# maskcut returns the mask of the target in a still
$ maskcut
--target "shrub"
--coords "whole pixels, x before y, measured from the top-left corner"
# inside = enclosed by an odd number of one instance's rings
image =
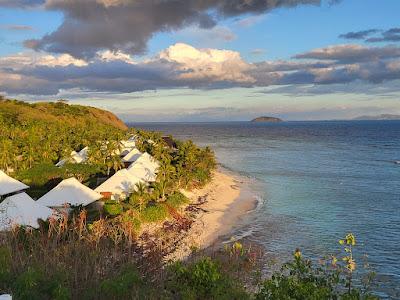
[[[51,277],[39,268],[33,267],[29,267],[26,271],[20,274],[16,279],[13,290],[13,294],[16,299],[39,300],[43,299],[47,299],[62,300],[71,298],[70,292],[63,284],[61,277],[57,276]]]
[[[166,284],[166,291],[169,297],[181,299],[248,299],[249,297],[243,287],[235,283],[228,274],[222,273],[219,264],[207,257],[186,266],[179,262],[171,266],[169,270],[169,277]]]
[[[107,279],[102,282],[100,286],[101,291],[107,299],[122,299],[127,298],[131,295],[133,291],[138,291],[138,286],[142,285],[142,280],[137,271],[131,267],[127,267],[121,271],[118,275],[113,278]]]
[[[189,199],[184,195],[180,192],[175,192],[167,198],[166,203],[174,208],[177,208],[185,204],[189,203]]]
[[[122,214],[121,217],[121,222],[125,224],[129,224],[137,233],[140,229],[141,225],[141,221],[139,220],[137,212],[134,210],[128,210]]]
[[[0,295],[3,290],[5,290],[7,285],[11,282],[11,254],[10,249],[4,246],[1,246],[0,249]]]
[[[119,215],[123,212],[123,208],[121,204],[113,200],[108,200],[110,201],[106,201],[103,208],[105,213],[111,216],[114,216]]]
[[[141,217],[144,222],[149,222],[147,223],[161,221],[167,218],[168,216],[168,212],[165,206],[161,204],[155,204],[157,205],[152,205],[145,208],[141,213]]]
[[[302,258],[300,251],[296,250],[293,261],[285,264],[282,268],[280,272],[277,272],[270,278],[261,283],[259,292],[255,295],[255,300],[270,300],[293,299],[297,300],[306,299],[346,299],[350,300],[363,299],[378,299],[367,292],[362,291],[356,287],[349,287],[347,281],[344,276],[343,270],[338,264],[335,257],[331,266],[321,267],[314,267],[311,261]]]

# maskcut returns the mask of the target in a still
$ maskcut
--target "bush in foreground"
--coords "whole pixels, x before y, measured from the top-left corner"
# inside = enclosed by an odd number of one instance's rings
[[[354,236],[349,234],[339,242],[344,247],[344,256],[331,258],[323,264],[315,265],[296,250],[293,260],[285,264],[280,271],[262,280],[258,271],[263,262],[257,248],[245,247],[240,242],[235,242],[220,250],[207,255],[196,253],[187,261],[174,263],[166,268],[163,260],[162,245],[155,240],[151,247],[144,249],[137,246],[133,229],[136,225],[137,214],[124,214],[108,222],[102,219],[86,226],[85,213],[81,214],[72,220],[63,219],[52,222],[38,231],[33,231],[17,228],[13,231],[0,236],[0,293],[11,293],[15,299],[189,299],[197,300],[212,299],[301,300],[305,299],[360,300],[377,299],[368,290],[361,287],[359,278],[355,278],[356,263],[352,253],[356,244]]]

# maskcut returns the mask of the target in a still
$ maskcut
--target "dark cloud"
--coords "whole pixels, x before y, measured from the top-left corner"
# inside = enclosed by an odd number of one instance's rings
[[[278,7],[291,7],[302,4],[309,4],[318,5],[323,0],[208,0],[204,1],[192,0],[149,0],[143,1],[121,0],[47,0],[45,7],[50,10],[62,11],[65,19],[58,29],[38,40],[30,40],[25,42],[25,46],[38,50],[42,50],[55,53],[68,53],[76,57],[85,58],[93,57],[97,51],[107,49],[112,51],[121,50],[134,54],[145,53],[148,40],[155,34],[159,32],[177,30],[192,25],[202,28],[210,28],[216,25],[219,19],[251,14],[260,14]]]
[[[295,57],[293,58],[300,59],[332,60],[341,63],[353,63],[360,62],[381,60],[395,58],[400,58],[400,48],[396,46],[374,47],[366,47],[359,45],[351,44],[346,45],[341,45],[317,49],[304,53],[293,56]]]
[[[400,40],[400,28],[392,28],[388,30],[383,32],[380,37],[373,37],[366,39],[366,42],[374,43],[377,42],[399,42]]]
[[[372,35],[379,32],[381,30],[375,29],[370,29],[368,30],[359,31],[353,32],[347,32],[349,33],[339,35],[340,38],[349,39],[363,40]]]
[[[376,29],[372,29],[354,32],[350,32],[339,36],[340,38],[356,40],[362,40],[369,43],[388,42],[399,42],[400,40],[400,28],[393,28],[386,30]]]

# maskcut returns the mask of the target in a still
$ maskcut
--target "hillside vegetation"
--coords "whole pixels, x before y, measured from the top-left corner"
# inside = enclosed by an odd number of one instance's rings
[[[48,103],[50,102],[29,103],[15,100],[0,99],[0,122],[9,123],[19,126],[23,124],[28,124],[33,122],[60,123],[67,123],[73,126],[81,126],[85,124],[96,124],[107,125],[122,130],[127,130],[127,126],[112,113],[96,108],[78,105],[70,105],[61,101]]]
[[[70,105],[62,102],[48,103],[38,103],[30,104],[22,101],[0,99],[0,169],[12,171],[26,170],[39,163],[46,163],[53,164],[63,158],[69,156],[72,150],[78,151],[87,145],[92,144],[99,140],[116,140],[122,138],[127,130],[127,126],[112,113],[95,108],[76,105]]]

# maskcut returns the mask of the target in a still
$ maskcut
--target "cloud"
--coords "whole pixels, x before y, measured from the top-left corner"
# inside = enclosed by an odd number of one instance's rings
[[[379,32],[381,30],[375,29],[368,29],[370,30],[365,30],[353,32],[347,32],[349,33],[339,35],[340,38],[346,39],[350,39],[363,40],[372,35]]]
[[[396,58],[400,57],[400,48],[396,46],[374,47],[369,47],[353,44],[348,44],[344,45],[339,45],[323,48],[314,49],[314,50],[293,56],[297,59],[307,59],[328,60],[332,60],[343,63],[349,63],[369,61],[373,61],[392,58]]]
[[[365,42],[371,43],[386,42],[399,42],[400,40],[400,28],[394,27],[396,28],[391,28],[387,30],[376,29],[372,29],[355,32],[350,32],[339,36],[340,38],[358,40],[362,40]]]
[[[254,56],[261,55],[265,54],[266,50],[264,49],[258,48],[254,48],[256,49],[252,49],[250,52],[251,55],[256,55]]]
[[[25,46],[33,49],[56,53],[66,53],[79,58],[93,58],[99,50],[121,51],[132,54],[142,54],[146,51],[147,41],[159,32],[174,31],[190,26],[195,26],[201,28],[213,28],[220,19],[252,14],[258,15],[279,7],[291,7],[302,4],[309,4],[318,5],[323,0],[209,0],[205,1],[191,0],[154,0],[142,1],[120,0],[47,0],[44,7],[49,10],[61,11],[64,15],[64,21],[55,31],[39,39],[25,41]],[[17,1],[22,3],[39,2],[41,1]]]
[[[24,8],[36,6],[44,4],[45,0],[0,0],[0,7],[15,7]]]
[[[392,28],[390,29],[385,31],[380,35],[382,36],[369,38],[365,41],[368,42],[372,43],[377,42],[399,42],[400,40],[400,28]]]
[[[9,24],[11,25],[6,25],[0,26],[0,30],[2,28],[12,31],[30,31],[34,29],[30,26],[24,25],[13,24]]]
[[[87,60],[75,58],[68,54],[57,55],[41,54],[33,52],[0,58],[0,91],[14,94],[29,93],[39,95],[55,95],[61,92],[71,90],[92,93],[129,93],[137,91],[179,88],[206,89],[217,89],[235,87],[302,86],[300,85],[329,86],[333,89],[340,84],[359,82],[374,84],[386,84],[400,79],[400,47],[391,46],[381,47],[371,47],[355,45],[340,45],[317,49],[296,55],[292,60],[265,61],[253,63],[247,62],[236,51],[207,48],[198,48],[182,43],[177,43],[160,52],[153,57],[135,61],[129,53],[105,51],[98,52],[94,58]]]
[[[252,16],[248,16],[244,18],[240,19],[235,22],[238,26],[243,27],[249,27],[253,26],[258,23],[262,21],[264,18],[264,16],[262,15],[256,15]]]
[[[216,47],[224,44],[231,41],[235,40],[237,37],[235,33],[227,27],[218,25],[212,28],[200,28],[192,26],[178,31],[173,35],[180,40],[189,40],[193,41],[196,45],[200,45],[203,47]]]

